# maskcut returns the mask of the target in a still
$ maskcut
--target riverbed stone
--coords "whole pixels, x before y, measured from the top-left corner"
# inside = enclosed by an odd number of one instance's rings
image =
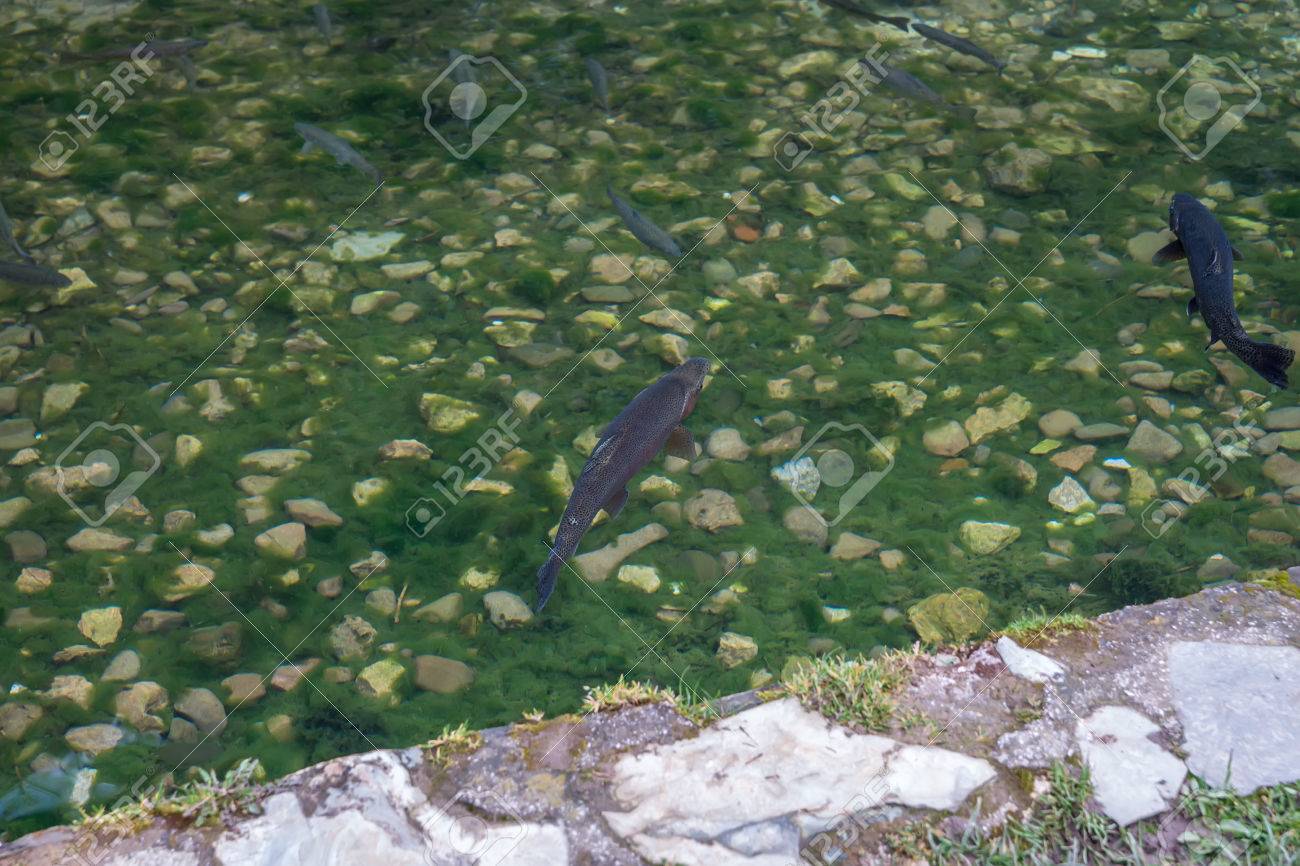
[[[433,655],[423,655],[414,657],[414,669],[413,680],[415,687],[440,694],[451,694],[468,688],[473,682],[475,677],[473,669],[463,662],[456,660]]]
[[[328,642],[331,651],[339,661],[358,661],[366,658],[378,633],[374,626],[364,619],[354,615],[346,615],[343,620],[332,628],[329,633]]]
[[[343,518],[330,509],[322,500],[311,498],[285,500],[284,504],[287,513],[295,520],[309,527],[337,527],[343,525]]]
[[[44,711],[39,705],[20,701],[11,701],[0,706],[0,737],[15,742],[21,741],[32,726],[43,717]]]
[[[399,698],[398,690],[406,675],[406,668],[395,659],[387,658],[375,662],[363,669],[356,677],[355,686],[362,695],[369,698],[395,704]]]
[[[256,547],[265,554],[274,558],[292,561],[302,560],[306,553],[306,528],[304,524],[295,521],[278,525],[259,534],[254,540]]]
[[[961,587],[952,592],[935,594],[911,606],[907,612],[909,620],[923,642],[930,643],[959,643],[984,629],[989,609],[989,599],[979,590],[967,587]]]
[[[169,697],[167,690],[156,682],[145,681],[134,683],[125,688],[114,697],[115,715],[141,732],[153,731],[160,732],[166,729],[166,724],[158,714],[167,708]]]
[[[227,717],[224,705],[218,696],[206,688],[188,688],[174,703],[173,708],[175,712],[187,718],[205,735],[211,734],[216,737],[226,726]]]
[[[999,552],[1020,537],[1021,531],[1019,527],[1004,523],[967,520],[959,527],[959,537],[963,546],[971,552],[980,555],[989,555]]]
[[[717,532],[724,528],[743,525],[744,521],[737,506],[736,501],[729,493],[715,488],[705,488],[684,503],[684,513],[691,526],[711,532]]]
[[[660,523],[651,523],[632,532],[619,535],[613,542],[600,549],[581,554],[570,561],[572,565],[584,579],[590,582],[600,582],[606,580],[624,560],[643,548],[668,536],[668,530]]]
[[[507,591],[494,591],[486,594],[483,598],[483,602],[488,614],[489,619],[496,628],[505,629],[525,624],[533,618],[533,611],[522,598],[515,594]]]
[[[69,746],[76,751],[86,753],[94,757],[111,750],[121,743],[125,736],[125,731],[114,725],[102,723],[97,723],[89,725],[74,727],[67,730],[64,737]]]
[[[1157,427],[1149,421],[1143,420],[1138,424],[1125,448],[1145,462],[1160,464],[1166,463],[1178,456],[1184,450],[1180,441],[1171,434]]]
[[[115,641],[122,627],[123,621],[121,607],[112,606],[84,611],[78,623],[78,630],[88,639],[98,646],[107,646]]]
[[[798,540],[821,547],[825,547],[828,537],[828,526],[825,520],[810,507],[803,505],[795,505],[788,508],[783,517],[783,526]]]

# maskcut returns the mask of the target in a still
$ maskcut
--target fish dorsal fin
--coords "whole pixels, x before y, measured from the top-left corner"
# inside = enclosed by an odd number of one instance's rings
[[[1152,264],[1163,264],[1183,259],[1187,255],[1180,239],[1175,239],[1154,254],[1152,260]]]
[[[687,460],[694,460],[696,455],[696,446],[692,435],[689,430],[682,425],[678,425],[669,435],[666,445],[667,452],[672,456]]]

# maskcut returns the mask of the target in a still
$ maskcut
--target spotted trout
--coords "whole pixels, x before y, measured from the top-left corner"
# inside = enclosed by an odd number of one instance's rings
[[[1295,353],[1291,348],[1250,339],[1239,319],[1233,296],[1233,260],[1242,256],[1231,244],[1223,228],[1208,209],[1194,197],[1185,193],[1176,193],[1169,209],[1169,228],[1178,238],[1155,253],[1152,263],[1165,263],[1187,258],[1195,296],[1186,304],[1189,319],[1198,312],[1209,329],[1210,336],[1206,351],[1216,342],[1222,341],[1227,348],[1270,383],[1283,388],[1288,386],[1286,370],[1294,361]]]
[[[693,437],[682,423],[694,408],[710,367],[708,359],[691,358],[640,392],[604,429],[596,446],[576,482],[560,522],[552,552],[537,574],[537,612],[542,609],[554,590],[559,570],[574,552],[602,507],[612,520],[619,514],[628,497],[627,484],[666,447],[671,455],[693,460],[695,449]]]

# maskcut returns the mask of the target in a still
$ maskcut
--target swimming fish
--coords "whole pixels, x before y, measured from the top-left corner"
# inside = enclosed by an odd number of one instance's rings
[[[640,392],[602,431],[599,441],[577,480],[560,522],[552,552],[537,574],[537,612],[542,609],[553,592],[559,570],[567,559],[575,553],[581,540],[602,507],[612,520],[619,514],[627,499],[627,483],[667,446],[669,454],[692,460],[695,455],[694,439],[682,423],[694,408],[710,368],[708,358],[690,358]]]
[[[137,46],[86,53],[66,52],[60,55],[62,59],[86,60],[126,59],[138,56],[168,58],[178,57],[209,44],[207,40],[186,38],[179,40],[152,40]]]
[[[348,143],[339,137],[308,123],[299,122],[294,124],[294,128],[304,139],[304,145],[301,152],[307,154],[318,148],[335,158],[338,164],[348,164],[371,176],[377,185],[383,182],[382,174]]]
[[[674,239],[666,232],[641,214],[619,196],[607,184],[607,194],[625,225],[636,238],[649,247],[675,258],[682,257],[682,251]]]
[[[828,4],[878,23],[886,23],[905,31],[908,29],[908,19],[900,17],[885,16],[870,12],[851,0],[825,0]]]
[[[1288,347],[1251,340],[1240,322],[1233,298],[1233,260],[1242,256],[1230,243],[1222,227],[1209,210],[1192,195],[1176,192],[1169,209],[1169,228],[1178,238],[1155,253],[1152,263],[1165,263],[1187,258],[1195,295],[1187,304],[1188,318],[1199,312],[1211,333],[1206,351],[1218,340],[1270,383],[1283,388],[1288,386],[1286,370],[1295,360],[1295,352]]]
[[[1006,61],[1000,61],[987,51],[966,39],[959,37],[937,28],[918,22],[912,22],[911,26],[914,31],[926,38],[944,45],[958,52],[978,59],[995,68],[1000,74],[1006,65]]]
[[[610,111],[608,81],[606,71],[600,62],[594,58],[589,57],[585,59],[586,69],[598,103],[608,115]]]
[[[327,44],[332,42],[333,33],[331,20],[328,8],[324,3],[316,3],[312,8],[313,17],[317,28]]]
[[[15,237],[13,224],[4,208],[3,203],[0,201],[0,239],[9,245],[19,257],[24,259],[29,262],[33,260],[31,255],[22,249]]]
[[[909,98],[923,100],[951,112],[966,116],[973,114],[973,110],[967,107],[960,107],[949,104],[935,91],[916,77],[900,69],[887,66],[879,61],[871,58],[858,60],[859,64],[864,66],[877,75],[881,81],[897,92]]]
[[[16,284],[29,286],[62,288],[71,284],[71,280],[56,270],[38,264],[0,262],[0,280]]]

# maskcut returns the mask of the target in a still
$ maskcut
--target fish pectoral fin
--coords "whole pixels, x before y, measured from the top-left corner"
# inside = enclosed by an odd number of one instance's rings
[[[1176,239],[1163,247],[1154,254],[1152,260],[1152,264],[1162,264],[1180,260],[1186,257],[1186,252],[1180,240]]]
[[[316,149],[314,144],[310,141],[305,141],[300,151],[301,154],[310,154]]]
[[[1223,273],[1223,266],[1220,258],[1219,251],[1217,248],[1213,250],[1210,262],[1207,264],[1205,273],[1207,276],[1212,275],[1217,275]]]
[[[1186,309],[1187,316],[1190,320],[1199,310],[1199,306],[1198,299],[1194,296],[1188,301]]]
[[[1238,261],[1245,260],[1243,255],[1235,246],[1231,247],[1232,255],[1233,259]]]
[[[617,517],[626,503],[628,496],[627,488],[623,488],[612,495],[602,504],[602,508],[607,514],[611,520]]]
[[[694,460],[696,455],[696,446],[692,435],[689,430],[680,424],[673,430],[668,439],[666,445],[667,452],[672,456],[687,460]]]

